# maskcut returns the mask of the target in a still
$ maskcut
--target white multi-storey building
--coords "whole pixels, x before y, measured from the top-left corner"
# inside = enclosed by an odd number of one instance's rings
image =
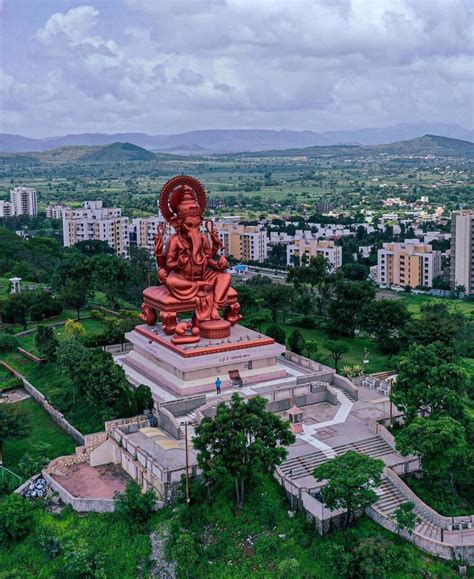
[[[287,245],[287,265],[291,266],[299,263],[300,265],[309,264],[310,258],[319,255],[325,256],[332,270],[338,269],[342,264],[342,247],[335,244],[334,240],[320,240],[312,238],[303,238],[301,239],[296,239],[291,243]]]
[[[458,286],[464,286],[466,295],[474,294],[474,210],[461,210],[452,213],[451,228],[451,289],[455,290]]]
[[[224,255],[228,256],[232,255],[236,260],[262,262],[267,258],[268,252],[268,243],[266,231],[259,226],[247,226],[239,224],[217,221],[215,225],[223,245],[223,251]]]
[[[10,201],[15,206],[15,215],[30,215],[32,216],[37,214],[37,202],[36,189],[27,187],[16,187],[10,190]]]
[[[0,218],[6,218],[11,217],[15,215],[15,207],[13,203],[9,202],[8,201],[0,200]]]
[[[83,209],[71,209],[63,213],[63,242],[64,246],[70,246],[85,240],[100,240],[104,241],[115,250],[118,255],[128,256],[129,244],[129,222],[128,217],[122,217],[120,208],[102,208],[102,201],[85,201]]]
[[[61,204],[55,204],[57,205],[52,205],[47,207],[46,210],[46,217],[56,219],[62,219],[65,212],[71,210],[71,208],[65,205]]]

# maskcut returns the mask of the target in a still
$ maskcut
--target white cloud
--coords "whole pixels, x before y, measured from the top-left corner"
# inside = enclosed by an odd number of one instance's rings
[[[10,67],[5,78],[8,109],[11,113],[22,110],[31,115],[36,130],[44,133],[95,130],[141,130],[153,133],[222,126],[325,129],[379,125],[425,119],[473,124],[471,108],[473,85],[471,24],[474,4],[460,0],[218,0],[124,0],[117,21],[91,4],[48,15],[34,37],[34,59],[25,67]],[[11,122],[19,130],[18,118],[12,114]]]

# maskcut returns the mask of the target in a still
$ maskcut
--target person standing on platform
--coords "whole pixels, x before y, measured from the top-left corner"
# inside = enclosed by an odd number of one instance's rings
[[[221,377],[217,377],[216,381],[215,382],[216,391],[217,395],[220,395],[221,393],[221,388],[222,382],[220,378]]]

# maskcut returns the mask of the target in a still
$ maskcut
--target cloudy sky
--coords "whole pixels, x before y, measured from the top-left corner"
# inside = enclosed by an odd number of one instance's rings
[[[470,0],[89,0],[0,0],[1,11],[0,94],[2,109],[0,131],[37,137],[82,132],[126,132],[171,133],[204,128],[257,128],[329,130],[382,126],[421,120],[458,123],[470,129],[473,125],[473,54],[474,2]]]

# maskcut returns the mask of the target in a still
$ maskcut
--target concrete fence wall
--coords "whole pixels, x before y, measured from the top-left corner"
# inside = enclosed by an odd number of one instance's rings
[[[332,384],[345,392],[355,398],[355,400],[358,400],[358,390],[352,383],[348,378],[341,376],[335,373],[333,376]]]
[[[77,442],[81,445],[84,445],[84,436],[65,418],[63,414],[51,405],[43,394],[38,390],[20,373],[13,368],[9,366],[6,362],[0,361],[0,364],[17,378],[18,378],[22,381],[24,389],[38,402],[57,424]]]
[[[179,422],[175,416],[165,407],[158,407],[158,422],[160,427],[177,439],[180,439],[180,426]]]
[[[160,409],[165,408],[170,411],[172,415],[176,417],[185,415],[197,409],[202,406],[206,403],[206,394],[185,398],[180,399],[168,402],[164,402],[160,404]]]
[[[18,352],[32,361],[37,364],[43,364],[47,362],[48,362],[48,358],[38,357],[30,352],[20,347],[17,347]]]

